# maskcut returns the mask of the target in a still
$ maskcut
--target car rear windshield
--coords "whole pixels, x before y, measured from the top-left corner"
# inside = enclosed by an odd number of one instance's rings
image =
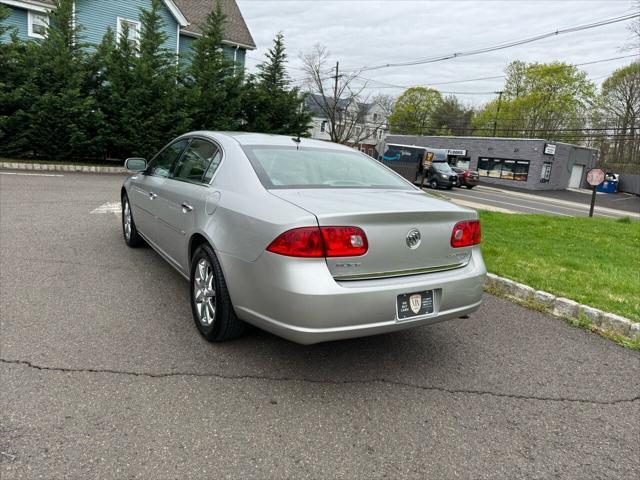
[[[244,150],[265,188],[365,188],[388,189],[412,189],[411,185],[398,175],[389,170],[374,159],[358,152],[314,148],[277,146],[245,146]]]

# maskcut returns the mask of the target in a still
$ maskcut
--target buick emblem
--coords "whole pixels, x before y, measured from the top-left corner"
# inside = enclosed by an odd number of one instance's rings
[[[410,230],[407,234],[406,238],[406,242],[407,246],[411,249],[417,249],[421,242],[421,234],[419,230],[415,228]]]

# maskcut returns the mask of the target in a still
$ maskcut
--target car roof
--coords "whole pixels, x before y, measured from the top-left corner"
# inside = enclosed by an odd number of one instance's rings
[[[211,131],[197,131],[188,133],[182,136],[190,136],[194,135],[207,136],[213,139],[217,139],[224,137],[231,139],[243,146],[254,145],[283,146],[295,146],[297,137],[290,135],[280,135],[259,133],[241,132]],[[300,147],[306,147],[354,151],[349,147],[327,141],[318,140],[302,137],[300,137]]]

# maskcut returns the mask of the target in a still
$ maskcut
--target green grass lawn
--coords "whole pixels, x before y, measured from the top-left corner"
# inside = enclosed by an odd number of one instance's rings
[[[482,251],[487,267],[490,272],[587,305],[624,316],[635,322],[640,322],[640,222],[597,218],[507,214],[482,211],[480,215],[482,224]]]

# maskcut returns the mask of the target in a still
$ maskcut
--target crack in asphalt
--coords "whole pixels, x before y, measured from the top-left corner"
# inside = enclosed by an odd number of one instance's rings
[[[520,400],[533,400],[553,402],[567,402],[604,405],[613,405],[640,401],[640,394],[634,397],[612,400],[608,401],[566,397],[549,397],[495,392],[487,390],[461,389],[456,389],[434,386],[428,386],[384,378],[356,380],[339,380],[300,378],[282,376],[282,377],[249,374],[241,375],[228,375],[217,373],[180,372],[154,373],[129,371],[110,369],[95,369],[91,368],[79,369],[60,367],[54,367],[38,365],[26,360],[10,360],[0,358],[0,363],[14,365],[22,365],[36,370],[66,373],[91,373],[121,375],[151,378],[194,377],[214,378],[226,380],[258,380],[280,382],[299,382],[315,384],[329,384],[338,385],[382,383],[427,391],[434,391],[451,394],[482,395]]]

